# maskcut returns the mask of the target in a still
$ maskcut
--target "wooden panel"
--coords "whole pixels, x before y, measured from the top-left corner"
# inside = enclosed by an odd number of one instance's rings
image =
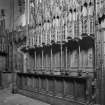
[[[78,51],[76,50],[72,52],[71,55],[71,67],[78,67]]]
[[[20,83],[22,83],[18,81],[22,81],[21,80],[20,76],[17,76],[16,80],[17,88],[20,88]],[[0,77],[0,85],[1,83],[1,75]]]
[[[48,89],[49,93],[53,94],[54,92],[54,79],[53,78],[49,78],[48,81]]]
[[[61,58],[62,56],[62,60],[61,63],[62,61],[61,67],[64,68],[65,68],[65,51],[63,49],[62,54]]]
[[[87,53],[88,55],[87,51],[83,50],[82,51],[81,55],[82,53],[82,65],[83,69],[85,69],[87,65],[88,60]]]
[[[32,90],[32,84],[33,86],[32,77],[25,77],[23,81],[24,83],[24,88],[30,90]]]
[[[30,80],[30,89],[33,90],[33,79],[31,75]]]
[[[44,91],[48,90],[47,89],[47,83],[46,78],[41,78],[41,89]]]
[[[62,97],[64,93],[63,94],[64,90],[63,85],[63,81],[59,79],[56,79],[55,82],[55,95],[59,97]]]
[[[67,58],[67,67],[70,71],[71,64],[70,66],[71,62],[71,53],[68,49]]]
[[[74,97],[74,81],[72,80],[65,80],[64,83],[64,95],[67,97]]]
[[[24,82],[24,88],[27,88],[27,77],[24,77],[23,81],[21,82]]]
[[[52,69],[55,69],[55,54],[53,54],[52,57]]]
[[[6,67],[6,57],[2,56],[0,56],[0,71],[5,71]]]
[[[55,55],[55,70],[58,71],[60,70],[60,52],[57,52]]]
[[[34,89],[37,90],[39,86],[38,87],[39,82],[38,84],[38,78],[36,76],[34,79]]]
[[[34,84],[35,86],[34,81],[34,77],[32,75],[32,88],[34,91]]]
[[[39,78],[36,78],[36,88],[39,89]]]
[[[49,62],[48,58],[48,54],[47,53],[45,57],[46,67],[45,65],[46,69],[44,70],[48,71],[49,69],[48,68],[49,64],[48,60]]]
[[[23,84],[22,80],[23,82],[22,77],[23,76],[18,76],[17,84],[18,83],[19,84],[18,88],[22,88],[23,86],[22,82]]]
[[[84,98],[85,98],[86,94],[86,85],[85,81],[81,80],[76,80],[75,83],[75,97],[77,98],[81,98],[79,99]]]
[[[21,88],[25,88],[26,87],[25,84],[25,79],[26,79],[23,75],[21,78]]]
[[[93,53],[93,48],[89,48],[91,49],[88,49],[88,67],[93,67],[94,56]]]
[[[39,89],[38,87],[40,93],[42,90],[42,81],[41,77],[38,77],[39,82],[38,80],[39,84]]]
[[[39,69],[43,66],[41,65],[42,63],[42,59],[41,54],[38,53],[36,56],[36,64],[37,70],[41,70]],[[31,66],[31,65],[30,64],[30,66]]]
[[[32,82],[30,77],[27,77],[27,88],[30,89],[31,89],[31,86]]]
[[[49,54],[47,54],[47,70],[49,73],[51,66],[51,58]]]

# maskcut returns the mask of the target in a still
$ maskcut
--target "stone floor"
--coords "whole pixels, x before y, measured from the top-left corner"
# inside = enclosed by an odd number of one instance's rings
[[[11,94],[11,90],[9,89],[3,89],[1,90],[0,91],[0,105],[50,105],[48,104],[47,104],[38,100],[35,100],[28,97],[22,96],[24,95],[15,94]]]

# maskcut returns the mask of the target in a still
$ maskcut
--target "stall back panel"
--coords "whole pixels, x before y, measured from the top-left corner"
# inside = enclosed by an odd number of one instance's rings
[[[1,72],[6,70],[6,57],[0,56],[0,70]]]

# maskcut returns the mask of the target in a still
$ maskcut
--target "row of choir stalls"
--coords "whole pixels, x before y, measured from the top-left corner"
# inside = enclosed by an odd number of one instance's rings
[[[101,103],[105,103],[104,96],[104,85],[103,87],[104,81],[104,68],[103,66],[104,56],[101,55],[104,49],[104,31],[97,31],[97,28],[104,29],[105,25],[104,26],[105,18],[104,14],[100,14],[100,9],[103,3],[102,0],[96,0],[96,3],[92,0],[36,0],[32,0],[30,4],[31,11],[32,13],[31,17],[35,21],[31,21],[27,28],[27,42],[25,48],[24,45],[21,49],[26,55],[24,61],[25,61],[24,65],[25,69],[24,68],[24,73],[17,73],[17,82],[18,92],[27,96],[30,96],[55,105],[92,105]],[[98,12],[99,11],[99,16],[97,19]],[[97,74],[93,73],[96,72]],[[98,27],[97,26],[98,23]]]
[[[92,74],[94,70],[93,71],[94,61],[94,33],[94,1],[92,0],[81,0],[83,1],[69,0],[65,1],[61,0],[52,0],[54,1],[43,0],[37,1],[37,2],[34,0],[30,2],[30,13],[31,11],[30,18],[30,22],[28,31],[29,35],[27,37],[26,50],[34,53],[34,57],[30,57],[34,59],[34,66],[31,66],[31,65],[33,61],[29,64],[26,65],[30,65],[30,71],[34,70],[36,72],[40,72],[58,74],[82,75],[85,74],[85,75],[89,73]],[[31,61],[27,62],[28,63]]]

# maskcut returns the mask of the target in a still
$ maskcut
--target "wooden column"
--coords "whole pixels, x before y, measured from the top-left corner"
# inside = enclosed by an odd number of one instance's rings
[[[23,61],[24,63],[23,62],[24,69],[23,67],[24,71],[22,72],[26,73],[27,71],[27,65],[26,67],[27,63],[27,55],[25,54],[23,55],[24,59]]]
[[[78,71],[82,70],[81,69],[80,64],[80,56],[81,58],[80,54],[81,50],[80,52],[80,44],[78,47]]]
[[[43,52],[44,54],[43,50],[42,48],[42,73],[44,68],[43,67],[43,56],[44,58]]]
[[[67,60],[68,62],[68,53],[67,55],[68,50],[67,47],[65,47],[66,59],[65,61],[66,65],[65,64],[66,68],[66,72],[68,68],[67,69],[68,64]]]
[[[50,67],[50,72],[52,72],[53,67],[52,66],[52,62],[53,64],[52,59],[52,55],[53,57],[52,52],[52,46],[51,48],[51,56]]]
[[[35,52],[34,55],[35,53],[34,58],[34,68],[36,71],[36,50]]]
[[[60,72],[62,72],[62,51],[63,47],[62,46],[62,41],[61,43],[61,51],[60,49],[61,53],[60,51],[61,55],[61,62],[60,60],[61,63],[60,68]]]

